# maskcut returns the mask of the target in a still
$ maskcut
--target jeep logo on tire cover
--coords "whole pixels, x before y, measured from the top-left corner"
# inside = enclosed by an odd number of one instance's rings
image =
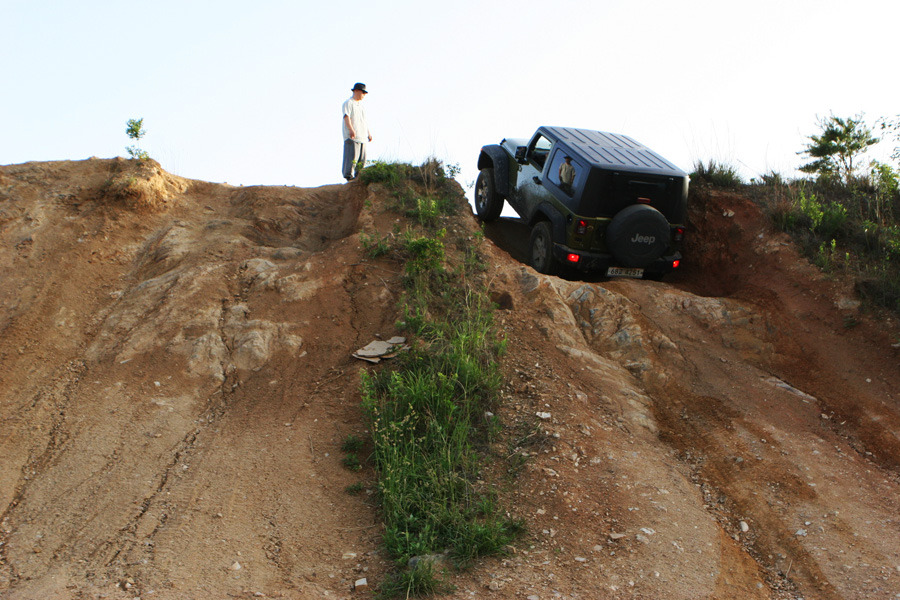
[[[639,234],[635,234],[635,235],[630,241],[633,243],[638,243],[653,244],[655,241],[655,236],[647,236]]]

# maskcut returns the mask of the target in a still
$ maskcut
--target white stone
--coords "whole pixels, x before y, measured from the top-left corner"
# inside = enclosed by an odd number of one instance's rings
[[[393,349],[393,345],[387,342],[375,340],[371,342],[367,345],[356,352],[357,355],[365,357],[371,357],[382,356],[388,353]]]

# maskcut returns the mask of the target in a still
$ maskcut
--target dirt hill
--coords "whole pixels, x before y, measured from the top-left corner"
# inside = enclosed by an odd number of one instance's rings
[[[358,183],[317,188],[234,187],[180,179],[147,162],[95,160],[0,166],[0,597],[7,599],[158,598],[368,598],[390,565],[379,549],[380,525],[372,497],[347,494],[346,486],[374,477],[342,468],[340,446],[348,434],[365,434],[359,404],[359,370],[390,367],[363,363],[350,355],[372,340],[396,335],[401,267],[390,259],[369,260],[360,245],[360,231],[391,233],[397,221],[379,188]],[[508,556],[484,560],[454,578],[453,598],[734,598],[900,598],[900,330],[893,320],[861,311],[849,285],[826,279],[798,256],[787,238],[773,231],[756,205],[738,193],[695,194],[685,269],[667,281],[572,281],[538,274],[518,261],[517,223],[505,220],[487,228],[485,247],[499,323],[508,339],[501,417],[506,432],[491,474],[504,505],[527,522],[528,531]],[[452,236],[474,237],[479,225],[469,213],[448,223]],[[364,576],[371,589],[351,589]]]

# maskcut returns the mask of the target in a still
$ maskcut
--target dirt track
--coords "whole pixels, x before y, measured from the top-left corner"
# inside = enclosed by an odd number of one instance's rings
[[[364,431],[358,408],[358,371],[365,367],[349,355],[373,339],[393,336],[399,285],[396,263],[363,257],[358,231],[390,233],[396,220],[376,191],[357,184],[319,188],[241,188],[181,180],[158,171],[148,179],[166,200],[151,207],[111,198],[107,180],[126,167],[113,160],[0,166],[0,598],[368,597],[368,592],[350,590],[356,578],[378,583],[388,565],[378,551],[379,525],[370,498],[345,493],[349,484],[372,479],[342,468],[340,446],[347,435]],[[497,446],[494,477],[506,505],[527,520],[529,532],[507,558],[487,560],[454,578],[457,598],[900,598],[900,362],[897,324],[859,312],[849,288],[820,277],[769,225],[752,202],[736,194],[713,194],[695,201],[686,270],[666,282],[580,282],[540,276],[503,250],[515,224],[488,227],[489,278],[504,307],[497,316],[509,339],[502,415],[509,439]],[[465,239],[478,225],[468,215],[449,225],[450,236]]]

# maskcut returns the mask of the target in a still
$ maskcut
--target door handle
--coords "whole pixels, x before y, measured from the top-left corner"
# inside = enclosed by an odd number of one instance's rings
[[[535,183],[538,185],[542,185],[542,182],[540,178],[536,176],[534,176],[533,179],[534,183]]]

